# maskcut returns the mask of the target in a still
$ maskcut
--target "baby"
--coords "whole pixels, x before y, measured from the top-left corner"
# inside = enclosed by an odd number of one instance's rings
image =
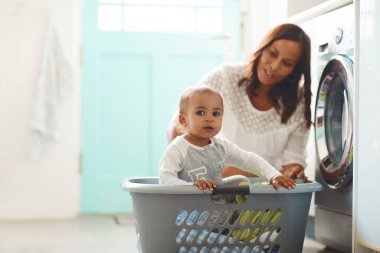
[[[206,191],[211,190],[218,184],[238,184],[239,182],[248,181],[248,179],[242,176],[233,176],[222,179],[221,175],[222,169],[226,166],[230,166],[237,167],[265,178],[277,191],[281,185],[288,189],[294,188],[295,184],[292,180],[284,176],[261,157],[253,153],[244,150],[224,139],[215,136],[219,133],[222,125],[223,109],[223,100],[220,94],[215,90],[206,86],[192,87],[185,91],[180,100],[179,111],[179,122],[186,129],[186,133],[173,140],[167,148],[160,161],[160,173],[159,178],[160,184],[171,185],[197,185],[201,190]]]

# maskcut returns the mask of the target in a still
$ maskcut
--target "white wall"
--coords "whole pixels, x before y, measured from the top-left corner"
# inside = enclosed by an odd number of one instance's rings
[[[249,16],[246,20],[246,30],[247,36],[244,37],[243,42],[247,43],[243,47],[243,57],[249,56],[257,47],[261,40],[265,34],[271,28],[285,21],[287,14],[287,0],[242,0],[243,8],[249,12]]]
[[[305,1],[295,0],[288,0],[288,8],[287,10],[288,16],[296,15],[297,14],[308,9],[323,3],[327,1],[328,0],[309,0]]]
[[[35,161],[30,159],[28,151],[28,140],[38,74],[39,73],[46,20],[49,11],[48,7],[51,3],[51,10],[70,58],[75,65],[74,69],[78,75],[79,30],[80,10],[81,2],[74,0],[0,0],[0,7],[0,104],[0,141],[0,219],[29,219],[62,218],[73,217],[79,213],[79,194],[80,190],[78,166],[80,148],[79,99],[79,78],[75,84],[75,90],[58,108],[58,128],[59,138],[55,146],[42,155],[40,159]]]
[[[380,77],[379,70],[380,66],[379,55],[380,50],[379,46],[380,40],[380,2],[371,0],[362,0],[360,1],[355,1],[356,7],[356,15],[357,25],[356,29],[360,29],[360,36],[356,40],[356,49],[358,53],[355,58],[357,65],[356,72],[357,76],[355,89],[356,93],[355,131],[354,158],[355,165],[354,178],[355,187],[354,198],[354,252],[358,253],[373,252],[368,249],[380,251],[380,218],[379,214],[380,204],[379,197],[380,191],[379,187],[380,171],[380,116],[379,112],[380,102]]]

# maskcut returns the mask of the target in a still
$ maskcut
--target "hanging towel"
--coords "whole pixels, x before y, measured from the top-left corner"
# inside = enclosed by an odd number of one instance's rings
[[[75,81],[73,67],[68,58],[64,47],[56,27],[52,22],[52,18],[48,18],[42,53],[40,72],[38,77],[31,125],[30,138],[30,157],[35,160],[39,158],[42,154],[53,146],[58,139],[57,130],[59,116],[58,113],[58,105],[72,92]]]

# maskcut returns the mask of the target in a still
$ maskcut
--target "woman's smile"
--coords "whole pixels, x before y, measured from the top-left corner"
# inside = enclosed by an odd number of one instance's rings
[[[265,67],[264,70],[265,77],[271,79],[275,77],[275,74],[273,72],[269,72]]]

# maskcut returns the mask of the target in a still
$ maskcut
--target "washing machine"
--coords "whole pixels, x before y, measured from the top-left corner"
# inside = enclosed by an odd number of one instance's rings
[[[345,252],[352,252],[352,212],[353,186],[352,182],[353,176],[353,121],[354,63],[353,59],[354,53],[354,8],[352,4],[326,14],[321,19],[326,27],[322,35],[324,38],[320,40],[316,61],[317,72],[319,83],[316,95],[314,115],[314,132],[316,155],[316,180],[324,186],[324,190],[315,194],[315,235],[317,240],[330,247]]]

